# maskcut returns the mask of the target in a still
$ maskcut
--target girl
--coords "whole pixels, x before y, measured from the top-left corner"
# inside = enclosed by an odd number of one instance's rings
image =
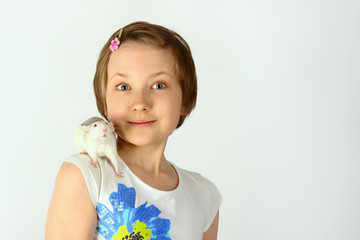
[[[102,116],[113,123],[116,131],[118,153],[121,158],[119,165],[122,172],[121,179],[116,177],[110,164],[105,162],[97,168],[90,166],[88,155],[78,154],[70,156],[62,166],[57,177],[47,219],[46,236],[47,240],[60,239],[168,239],[178,240],[217,239],[219,208],[222,198],[215,185],[199,174],[185,170],[166,160],[164,152],[168,138],[175,129],[180,127],[196,104],[197,84],[194,62],[188,45],[178,34],[161,26],[140,22],[135,22],[115,32],[106,43],[100,54],[94,79],[94,88],[98,109]]]

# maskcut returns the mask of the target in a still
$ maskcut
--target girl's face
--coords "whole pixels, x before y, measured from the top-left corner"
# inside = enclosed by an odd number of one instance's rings
[[[106,91],[107,114],[109,121],[113,122],[117,133],[123,140],[137,146],[147,146],[166,142],[168,137],[177,126],[182,110],[182,91],[175,76],[174,61],[172,54],[170,50],[143,44],[125,43],[120,45],[119,49],[111,54],[108,65],[108,80]]]

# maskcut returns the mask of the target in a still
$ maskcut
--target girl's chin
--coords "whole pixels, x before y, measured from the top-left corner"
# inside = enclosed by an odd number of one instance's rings
[[[120,147],[122,143],[123,144],[129,145],[135,147],[148,147],[152,146],[163,145],[165,142],[166,144],[167,139],[162,140],[160,139],[146,138],[139,136],[140,137],[123,138],[119,139],[118,143]]]

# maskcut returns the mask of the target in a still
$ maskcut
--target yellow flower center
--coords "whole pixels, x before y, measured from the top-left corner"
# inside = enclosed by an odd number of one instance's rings
[[[147,240],[151,238],[152,237],[150,229],[146,229],[147,225],[144,223],[137,220],[133,228],[133,229],[132,233],[129,233],[127,227],[125,226],[120,226],[117,232],[113,237],[112,240],[133,240],[137,239],[142,240]]]

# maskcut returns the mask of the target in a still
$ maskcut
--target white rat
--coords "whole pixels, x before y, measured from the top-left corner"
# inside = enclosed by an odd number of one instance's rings
[[[109,160],[112,164],[117,178],[121,178],[122,174],[119,170],[118,164],[119,160],[116,144],[116,140],[113,123],[111,122],[107,122],[100,118],[96,117],[92,117],[83,123],[76,129],[75,138],[75,144],[80,152],[80,153],[84,154],[88,154],[90,158],[90,164],[96,168],[99,160],[105,158]]]

